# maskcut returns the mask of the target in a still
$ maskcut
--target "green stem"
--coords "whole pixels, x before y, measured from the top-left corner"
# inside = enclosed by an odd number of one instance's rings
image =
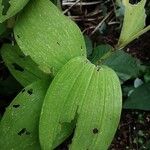
[[[98,65],[104,64],[102,63],[106,61],[104,60],[107,60],[110,56],[111,58],[111,56],[115,51],[117,49],[111,48],[108,52],[103,55],[96,63],[93,64]]]
[[[118,44],[116,47],[116,49],[122,49],[126,46],[131,42],[136,39],[140,36],[144,34],[145,33],[150,30],[150,25],[148,26],[133,36],[128,40],[127,41],[122,43],[123,44]]]

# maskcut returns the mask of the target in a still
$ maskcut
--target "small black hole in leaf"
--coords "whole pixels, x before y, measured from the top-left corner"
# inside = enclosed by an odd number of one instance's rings
[[[22,130],[18,132],[18,136],[19,134],[20,136],[24,134],[29,135],[30,135],[30,132],[26,130],[28,129],[24,128]]]
[[[34,94],[33,93],[33,89],[30,89],[26,92],[30,95]]]
[[[83,49],[82,45],[81,44],[81,49]]]
[[[18,38],[21,38],[19,37],[21,36],[17,35]]]
[[[140,2],[142,0],[129,0],[129,3],[132,4],[136,4]]]
[[[96,134],[100,131],[96,128],[94,128],[93,131],[94,134]]]
[[[23,128],[22,130],[18,132],[18,136],[19,134],[20,136],[26,132],[26,128]]]
[[[61,45],[59,44],[61,43],[57,42],[58,45]]]
[[[102,68],[100,66],[97,66],[97,71],[98,71]]]
[[[15,63],[11,64],[13,65],[14,69],[22,72],[25,70],[17,64]]]
[[[13,105],[14,108],[17,108],[21,105],[18,104]]]

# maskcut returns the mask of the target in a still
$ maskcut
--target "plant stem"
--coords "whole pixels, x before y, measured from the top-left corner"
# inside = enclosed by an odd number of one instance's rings
[[[145,33],[150,30],[150,25],[148,26],[133,36],[128,40],[127,41],[122,43],[123,44],[118,44],[116,47],[116,49],[122,49],[126,46],[131,42],[136,39],[140,36],[144,34]]]

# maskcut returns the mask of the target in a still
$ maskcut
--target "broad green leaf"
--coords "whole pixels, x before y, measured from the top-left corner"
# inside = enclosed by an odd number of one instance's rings
[[[1,53],[4,61],[9,70],[16,79],[17,80],[21,83],[24,87],[34,82],[35,81],[43,79],[47,79],[49,78],[48,74],[47,74],[43,72],[39,69],[37,64],[33,62],[33,61],[30,57],[26,56],[22,53],[17,45],[15,46],[13,46],[9,44],[5,44],[2,48],[2,49]]]
[[[145,10],[144,5],[145,7],[146,0],[141,0],[139,3],[135,4],[131,4],[130,5],[129,0],[123,0],[123,5],[124,3],[125,9],[124,20],[122,29],[118,44],[118,47],[121,48],[125,46],[130,42],[136,38],[139,38],[137,37],[141,34],[144,34],[140,32],[144,32],[143,28],[145,27],[145,21],[146,17]]]
[[[46,93],[49,82],[44,81],[38,81],[28,86],[20,92],[7,109],[0,123],[0,149],[5,150],[12,150],[10,149],[19,150],[40,150],[40,148],[38,130],[39,119],[43,101]],[[54,141],[53,148],[54,148],[59,145],[62,141],[69,136],[72,131],[74,126],[74,122],[70,123],[72,124],[64,124],[62,125],[64,129],[56,139],[56,141]]]
[[[97,67],[89,62],[88,60],[82,57],[78,57],[69,61],[58,73],[55,77],[50,86],[45,97],[41,113],[40,121],[39,132],[41,147],[44,150],[52,150],[52,146],[57,137],[64,129],[61,124],[67,123],[71,123],[75,119],[77,123],[74,136],[69,150],[88,150],[86,149],[95,150],[102,150],[107,149],[112,140],[116,130],[119,121],[121,110],[121,90],[119,80],[117,76],[114,71],[109,68],[105,66]]]
[[[5,21],[7,19],[13,16],[17,13],[22,9],[23,9],[23,7],[27,4],[29,0],[0,0],[0,21],[1,23]]]
[[[117,50],[119,51],[113,51],[113,48],[109,45],[98,45],[94,50],[92,57],[91,56],[90,61],[96,65],[100,65],[103,64],[108,66],[114,70],[115,70],[118,75],[122,81],[125,81],[131,78],[134,78],[138,76],[139,74],[139,69],[140,71],[139,65],[140,67],[140,62],[136,59],[127,53],[123,51]]]
[[[127,53],[123,51],[116,51],[115,53],[111,55],[108,59],[105,60],[103,64],[104,64],[115,70],[120,78],[121,79],[124,81],[128,80],[128,79],[137,77],[139,74],[139,61]]]
[[[17,21],[14,30],[16,40],[19,46],[24,53],[31,56],[32,59],[38,64],[45,68],[47,72],[52,71],[55,75],[59,69],[67,62],[72,58],[76,57],[77,56],[86,55],[86,51],[84,39],[79,29],[75,23],[65,16],[59,10],[53,3],[48,0],[31,0],[27,6],[22,12]]]
[[[126,109],[135,109],[146,110],[150,110],[150,82],[149,82],[147,83],[146,83],[142,85],[135,89],[132,93],[124,103],[124,106],[122,106]]]
[[[47,82],[38,81],[30,85],[24,89],[20,92],[7,109],[0,123],[0,149],[5,150],[12,150],[10,149],[19,150],[40,150],[40,145],[38,141],[38,127],[39,117],[41,110],[41,108],[46,91],[49,84],[49,82],[45,83]]]

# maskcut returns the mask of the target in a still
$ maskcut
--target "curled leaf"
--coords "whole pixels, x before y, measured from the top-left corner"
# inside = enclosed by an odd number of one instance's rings
[[[59,10],[53,3],[48,0],[31,0],[29,4],[22,12],[18,18],[16,25],[14,29],[15,37],[18,44],[21,49],[25,54],[30,55],[33,60],[38,64],[45,68],[46,71],[50,73],[52,70],[55,75],[59,69],[67,62],[72,58],[73,58],[77,56],[86,55],[86,51],[84,39],[81,32],[75,23],[62,14]]]
[[[69,150],[83,150],[87,149],[94,150],[103,150],[107,149],[110,144],[112,140],[118,125],[119,120],[121,111],[121,90],[119,80],[115,72],[109,68],[105,66],[97,67],[89,62],[88,60],[82,57],[78,57],[71,60],[60,70],[52,82],[47,92],[43,105],[41,113],[40,122],[39,132],[41,147],[44,150],[51,150],[56,137],[58,137],[63,130],[65,130],[62,125],[70,123],[74,120],[76,120],[76,124],[75,133]]]

